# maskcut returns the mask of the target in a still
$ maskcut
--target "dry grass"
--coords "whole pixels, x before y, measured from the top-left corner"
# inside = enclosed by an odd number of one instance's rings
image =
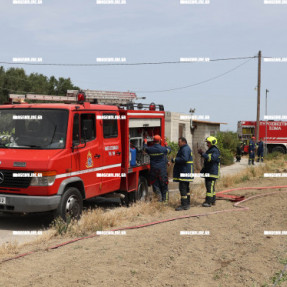
[[[268,162],[267,164],[254,167],[253,166],[249,167],[248,167],[242,171],[234,175],[230,176],[224,176],[218,180],[217,186],[217,190],[225,189],[230,187],[234,187],[234,185],[250,180],[253,178],[257,178],[265,176],[264,175],[264,173],[268,173],[272,170]]]
[[[35,240],[24,243],[19,244],[16,240],[11,242],[3,243],[0,247],[0,258],[4,258],[12,256],[18,254],[27,246],[29,250],[31,246],[35,246],[39,248],[38,249],[48,248],[50,240],[56,236],[56,231],[54,230],[49,230],[44,232],[41,236],[38,236]]]
[[[100,208],[89,210],[84,212],[80,221],[69,221],[66,223],[59,219],[56,219],[50,229],[33,241],[19,245],[16,241],[3,244],[0,247],[0,257],[7,257],[20,253],[20,247],[29,247],[30,245],[37,246],[42,249],[49,246],[51,239],[61,236],[68,237],[76,237],[83,236],[94,233],[99,230],[110,230],[119,227],[129,226],[136,222],[145,222],[149,221],[149,217],[159,216],[169,212],[179,205],[180,199],[179,192],[171,192],[168,206],[156,201],[156,198],[152,198],[147,202],[139,202],[128,208],[122,207],[111,209],[104,209]],[[273,158],[265,162],[265,164],[253,167],[248,167],[244,170],[234,175],[220,178],[217,183],[216,190],[218,191],[235,186],[243,182],[262,177],[264,173],[271,172],[287,172],[286,157],[280,157],[278,158]],[[205,187],[203,183],[199,185],[191,185],[191,204],[196,205],[200,204],[205,196]]]
[[[59,218],[55,220],[52,226],[53,229],[57,235],[82,236],[93,233],[100,230],[110,230],[120,226],[130,225],[134,222],[143,220],[144,221],[146,217],[158,215],[167,211],[171,208],[155,200],[153,200],[149,202],[139,202],[135,204],[128,208],[124,207],[121,207],[113,209],[104,209],[100,208],[84,211],[82,216],[79,221],[70,221],[64,222]]]
[[[171,192],[168,205],[158,202],[156,198],[151,198],[150,201],[142,202],[137,202],[128,208],[124,207],[120,207],[112,209],[104,209],[100,208],[84,211],[82,217],[78,222],[69,220],[65,223],[62,219],[58,218],[52,223],[52,228],[56,236],[67,236],[71,237],[78,236],[84,236],[88,234],[94,233],[97,231],[114,229],[117,227],[131,226],[134,222],[147,222],[149,217],[159,216],[172,210],[180,204],[180,196],[179,192]],[[191,187],[191,205],[197,204],[202,191],[203,191],[203,186],[198,186],[196,187]]]
[[[17,254],[19,251],[19,246],[17,241],[13,241],[11,242],[3,243],[0,247],[0,256],[13,255]]]
[[[34,242],[42,245],[48,242],[52,238],[58,236],[72,237],[83,236],[94,233],[101,230],[108,230],[131,225],[135,222],[145,222],[149,220],[149,217],[159,216],[172,210],[179,205],[180,199],[179,192],[171,192],[168,206],[158,202],[156,198],[150,198],[150,200],[146,202],[139,202],[128,208],[124,207],[120,207],[111,209],[106,209],[100,208],[84,211],[80,221],[70,221],[64,222],[59,218],[54,221],[49,232],[40,237]],[[222,177],[217,183],[216,190],[218,191],[234,186],[243,182],[257,178],[263,177],[264,173],[269,172],[285,172],[286,168],[286,162],[284,158],[276,158],[266,162],[265,164],[253,167],[248,167],[244,170],[234,175]],[[205,197],[205,188],[204,183],[197,185],[191,185],[191,205],[197,205],[202,202],[202,198]],[[16,252],[17,247],[11,248],[18,245],[10,245],[1,250],[10,250]]]
[[[100,230],[110,230],[118,227],[130,225],[134,222],[138,222],[142,220],[144,222],[148,221],[148,216],[157,216],[175,209],[175,207],[179,205],[180,199],[179,192],[170,193],[169,203],[167,206],[159,202],[154,198],[147,202],[139,202],[128,208],[124,207],[121,207],[113,209],[104,209],[100,208],[89,210],[84,212],[80,221],[70,221],[64,222],[60,219],[55,220],[52,227],[54,231],[55,235],[75,237],[73,236],[84,236]],[[263,177],[264,173],[284,167],[285,162],[281,160],[272,161],[265,164],[254,167],[248,167],[244,170],[234,175],[222,177],[217,183],[216,191],[219,191],[226,188],[233,187],[237,184],[256,178]],[[191,186],[191,205],[197,205],[202,202],[202,198],[205,197],[205,187],[203,182],[202,184]]]
[[[282,156],[277,158],[272,158],[269,160],[265,161],[265,163],[266,164],[253,167],[254,166],[248,167],[242,171],[237,174],[231,176],[223,177],[218,181],[217,186],[217,190],[223,189],[225,188],[232,187],[237,184],[256,178],[262,178],[264,177],[264,173],[271,173],[269,172],[278,173],[282,173],[287,172],[287,164],[285,156]]]
[[[55,237],[56,233],[56,231],[52,229],[46,231],[41,235],[39,236],[34,240],[31,242],[35,245],[41,245],[39,246],[44,247],[51,239]],[[24,243],[20,246],[29,246],[30,244],[30,242],[26,242],[28,243]],[[47,245],[46,247],[48,247]]]

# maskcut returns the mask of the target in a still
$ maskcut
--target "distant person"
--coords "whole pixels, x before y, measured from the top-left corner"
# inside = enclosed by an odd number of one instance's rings
[[[256,146],[255,143],[255,137],[252,137],[249,142],[249,158],[248,165],[251,165],[251,162],[253,166],[254,165],[255,153]]]
[[[167,154],[171,152],[171,148],[166,145],[164,146],[161,145],[161,137],[158,135],[154,135],[154,145],[147,147],[147,139],[144,139],[144,150],[150,157],[150,182],[152,185],[154,193],[159,197],[159,201],[166,203],[168,202],[168,186],[167,163]]]
[[[263,162],[264,146],[262,139],[261,137],[260,140],[257,144],[257,156],[258,156],[257,161],[258,163],[261,159],[261,162]]]
[[[242,147],[243,143],[239,143],[237,146],[236,151],[236,162],[240,162],[241,161],[242,151]]]
[[[193,161],[192,152],[189,146],[188,146],[186,138],[180,137],[178,140],[179,150],[175,158],[170,159],[172,163],[175,163],[173,171],[173,182],[179,182],[179,189],[181,197],[181,204],[174,210],[179,211],[186,210],[190,209],[190,192],[189,183],[193,181]]]
[[[215,137],[211,136],[206,138],[206,141],[208,149],[205,153],[200,149],[199,148],[198,152],[204,159],[204,164],[203,168],[201,171],[201,173],[209,174],[205,178],[206,193],[206,197],[205,202],[201,205],[204,207],[210,207],[216,203],[216,199],[215,186],[216,181],[219,177],[220,165],[220,152],[216,145],[217,144],[217,140]]]

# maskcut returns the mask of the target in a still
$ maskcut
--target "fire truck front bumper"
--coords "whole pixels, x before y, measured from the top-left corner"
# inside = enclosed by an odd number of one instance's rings
[[[19,213],[23,213],[44,212],[49,211],[57,209],[61,199],[61,195],[47,196],[30,196],[14,195],[0,194],[0,212]]]

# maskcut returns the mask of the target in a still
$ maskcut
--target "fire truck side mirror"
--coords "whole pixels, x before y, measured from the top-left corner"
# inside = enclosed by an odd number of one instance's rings
[[[81,143],[77,143],[73,142],[72,144],[72,148],[71,146],[72,149],[72,151],[73,153],[75,149],[81,149],[86,147],[86,140],[84,137],[84,142],[83,143],[79,142]]]

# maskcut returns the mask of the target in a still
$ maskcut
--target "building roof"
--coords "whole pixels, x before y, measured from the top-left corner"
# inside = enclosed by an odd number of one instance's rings
[[[198,123],[209,124],[217,125],[220,124],[218,125],[222,124],[226,124],[228,123],[218,122],[214,122],[206,121],[196,120],[191,121],[194,123]]]

